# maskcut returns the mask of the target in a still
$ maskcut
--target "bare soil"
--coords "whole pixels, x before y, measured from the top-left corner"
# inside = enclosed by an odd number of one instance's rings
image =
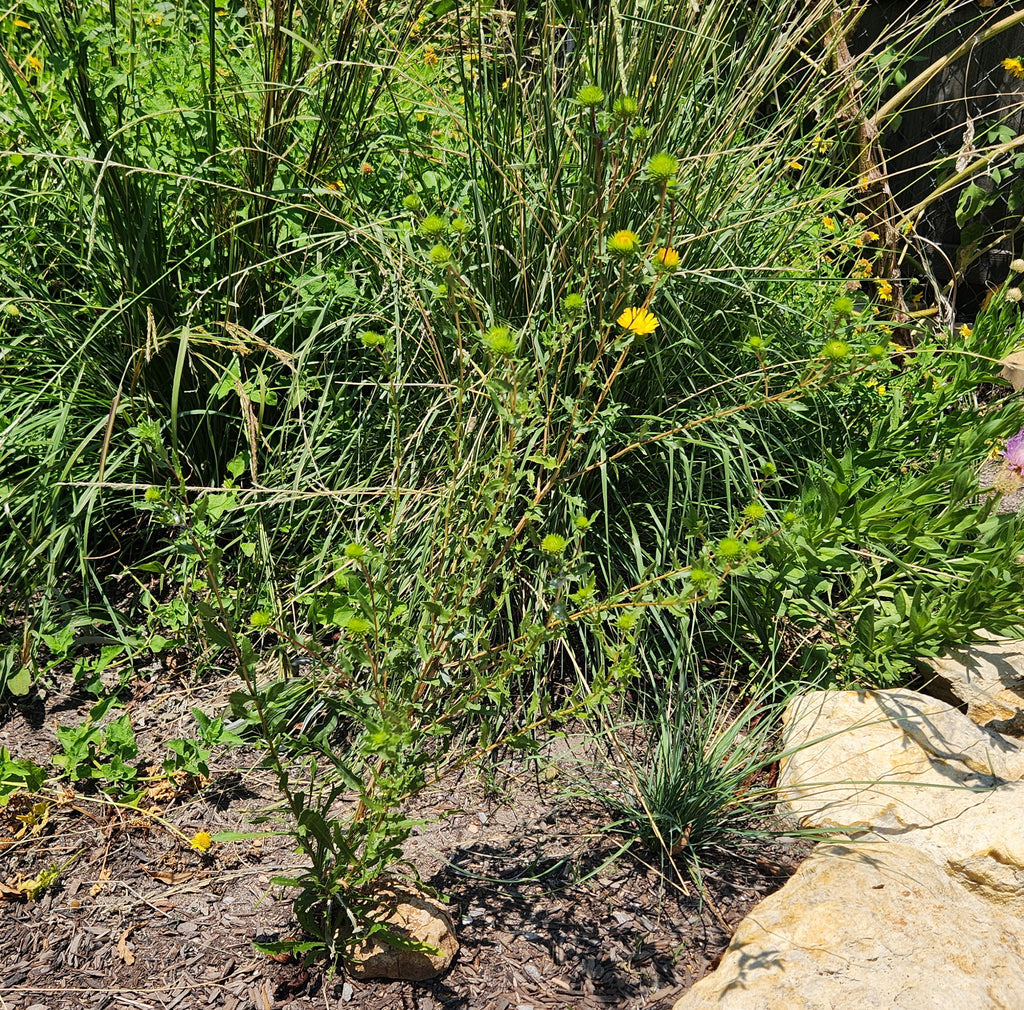
[[[607,835],[608,812],[581,794],[577,753],[562,740],[541,765],[512,758],[491,766],[484,783],[478,771],[463,771],[419,796],[410,814],[423,820],[404,850],[422,880],[448,901],[462,950],[441,978],[425,983],[362,981],[273,960],[255,950],[251,941],[296,936],[289,891],[270,885],[271,878],[303,867],[286,836],[217,845],[202,854],[185,842],[198,831],[259,830],[253,819],[276,803],[273,782],[253,749],[235,748],[220,755],[211,782],[168,795],[166,784],[140,803],[146,812],[105,804],[102,795],[49,787],[46,824],[16,837],[34,800],[17,794],[0,815],[0,1010],[224,1008],[228,1010],[291,1008],[506,1010],[670,1008],[685,990],[715,967],[736,925],[755,903],[782,885],[809,849],[806,843],[783,839],[749,854],[719,852],[706,868],[703,895],[690,884],[665,880],[643,850],[621,852],[623,839]],[[228,685],[181,686],[163,691],[150,680],[127,703],[144,764],[164,758],[163,739],[192,735],[191,706],[216,715]],[[57,694],[0,712],[0,746],[45,765],[56,751],[56,725],[78,725],[91,701]],[[62,868],[56,883],[34,900],[16,900],[16,884],[54,866]],[[593,756],[595,742],[577,738],[575,745]]]

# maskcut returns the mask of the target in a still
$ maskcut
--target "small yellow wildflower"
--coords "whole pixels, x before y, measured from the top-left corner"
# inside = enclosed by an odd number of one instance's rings
[[[853,276],[859,278],[867,278],[871,276],[873,271],[873,266],[871,262],[864,258],[856,260],[855,268],[853,272]]]
[[[433,46],[429,46],[424,51],[423,60],[424,66],[431,67],[438,65],[439,59],[436,51]]]
[[[638,336],[647,335],[653,332],[660,324],[656,316],[644,307],[632,307],[624,310],[617,320],[618,324]]]
[[[789,170],[798,171],[803,169],[803,164],[799,161],[795,159],[790,159],[786,164],[786,168]]]
[[[911,300],[913,305],[915,309],[919,308],[923,300],[924,294],[923,292],[918,292],[913,295]]]
[[[678,269],[680,261],[680,254],[672,248],[663,247],[656,250],[653,260],[654,269],[659,273],[668,273],[673,272]]]
[[[29,55],[25,58],[30,71],[37,73],[41,71],[43,66],[42,61],[34,55]]]
[[[880,384],[876,386],[876,391],[879,396],[883,396],[886,394],[887,388],[885,384]]]
[[[1019,58],[1013,57],[1008,57],[1001,61],[1001,66],[1017,79],[1024,79],[1024,63]]]
[[[201,852],[206,852],[212,847],[212,838],[208,831],[202,830],[194,835],[191,841],[191,848]]]
[[[17,17],[14,21],[14,26],[21,28],[30,28],[31,26],[29,23]]]
[[[639,239],[634,232],[625,229],[616,232],[608,239],[607,249],[610,254],[625,258],[634,254],[639,250]]]
[[[892,301],[893,295],[893,290],[891,282],[886,279],[879,279],[877,282],[877,291],[879,299],[883,301]]]
[[[822,227],[827,231],[833,233],[836,231],[836,223],[834,218],[830,216],[824,216],[821,220]]]
[[[834,143],[834,140],[825,138],[819,134],[813,138],[812,144],[814,149],[817,153],[826,153],[830,150]]]
[[[973,333],[972,327],[966,324],[962,324],[959,329],[960,335],[965,338],[969,338]]]

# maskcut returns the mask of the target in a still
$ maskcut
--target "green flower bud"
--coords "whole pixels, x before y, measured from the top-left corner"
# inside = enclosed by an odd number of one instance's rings
[[[846,318],[853,314],[854,310],[854,301],[849,297],[844,295],[837,298],[833,301],[832,312],[838,318]]]
[[[565,296],[562,303],[562,307],[565,312],[570,315],[577,315],[583,310],[585,303],[583,296],[577,293],[570,293]]]
[[[579,105],[584,107],[595,108],[603,104],[605,99],[605,95],[601,88],[594,85],[589,85],[580,88],[576,95],[576,101]]]
[[[430,215],[422,221],[419,227],[420,234],[425,237],[436,237],[445,233],[448,227],[444,219],[436,215]]]
[[[678,160],[673,156],[665,152],[661,152],[651,157],[647,167],[648,178],[657,183],[665,183],[674,179],[678,171],[679,165]]]
[[[834,362],[842,360],[848,357],[850,353],[850,347],[845,341],[835,339],[826,342],[820,352],[822,357],[829,361]]]
[[[631,118],[637,114],[639,107],[637,100],[630,96],[621,96],[614,101],[613,108],[613,113],[618,117],[624,120]]]
[[[447,246],[443,244],[437,244],[431,248],[428,255],[431,263],[437,266],[442,266],[447,264],[451,261],[453,254],[451,249]]]
[[[482,341],[487,348],[496,354],[504,356],[510,356],[516,352],[517,342],[507,327],[497,326],[489,329],[482,337]]]

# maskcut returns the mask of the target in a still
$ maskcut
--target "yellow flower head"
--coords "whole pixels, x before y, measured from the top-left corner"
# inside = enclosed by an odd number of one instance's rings
[[[786,167],[788,170],[797,171],[802,170],[804,166],[800,161],[795,159],[791,159],[786,163]]]
[[[969,338],[972,334],[972,327],[966,324],[962,324],[959,329],[960,335],[965,338]]]
[[[423,56],[423,61],[425,66],[430,67],[436,66],[440,60],[433,46],[428,46],[425,50]]]
[[[659,273],[671,273],[678,269],[680,261],[680,254],[672,248],[663,247],[656,250],[653,260],[654,269]]]
[[[892,301],[893,295],[893,290],[891,282],[886,279],[879,279],[877,282],[877,291],[879,299],[883,301]]]
[[[1019,58],[1013,57],[1005,58],[1001,63],[1002,67],[1010,73],[1014,77],[1020,79],[1024,79],[1024,63]]]
[[[201,852],[206,852],[212,847],[212,837],[207,831],[203,830],[196,833],[191,840],[191,848]]]
[[[836,223],[834,218],[830,216],[824,216],[821,221],[822,226],[826,231],[835,233],[836,229]]]
[[[639,336],[651,334],[660,324],[658,318],[644,307],[632,307],[624,310],[617,320],[620,326]]]
[[[639,248],[639,240],[636,234],[629,230],[620,230],[612,235],[608,240],[607,247],[609,253],[625,258],[634,254]]]

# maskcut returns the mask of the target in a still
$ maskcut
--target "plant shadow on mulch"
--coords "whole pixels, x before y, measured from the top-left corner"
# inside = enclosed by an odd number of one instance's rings
[[[404,851],[426,885],[447,899],[462,950],[440,979],[423,983],[355,980],[311,966],[274,962],[252,948],[252,940],[295,936],[290,893],[270,884],[273,875],[294,873],[302,864],[288,837],[276,836],[195,852],[183,840],[199,830],[254,830],[254,818],[277,801],[273,779],[250,747],[221,753],[209,786],[153,806],[156,817],[106,805],[100,796],[50,788],[48,818],[41,830],[14,837],[28,799],[24,794],[0,809],[0,885],[28,879],[53,866],[63,867],[57,882],[34,901],[0,901],[0,1010],[65,1010],[85,1008],[276,1010],[280,1007],[370,1010],[515,1010],[668,1008],[690,985],[714,968],[736,924],[756,902],[782,885],[811,846],[782,839],[751,851],[713,853],[705,868],[705,894],[667,882],[642,852],[622,852],[622,841],[604,833],[609,816],[598,804],[568,796],[571,783],[541,781],[535,764],[511,757],[489,773],[487,783],[465,770],[422,793],[408,813],[422,822]],[[217,714],[226,696],[210,685],[140,691],[126,704],[145,760],[159,759],[163,740],[183,733],[193,704]],[[86,706],[69,716],[68,698],[53,697],[46,706],[11,706],[0,723],[0,743],[17,756],[40,758],[56,751],[55,726],[77,722]]]

